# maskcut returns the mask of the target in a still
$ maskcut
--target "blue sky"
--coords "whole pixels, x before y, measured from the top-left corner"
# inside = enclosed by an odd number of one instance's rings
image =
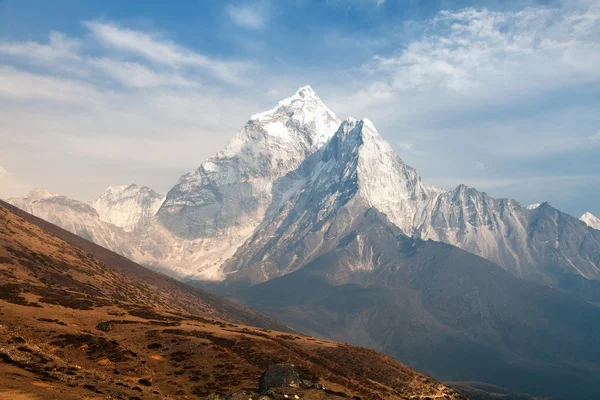
[[[33,187],[41,187],[83,200],[91,200],[108,185],[135,182],[166,192],[183,173],[198,166],[204,159],[218,151],[252,114],[267,109],[309,83],[338,117],[369,118],[409,165],[416,167],[426,181],[450,190],[461,182],[500,197],[513,197],[525,204],[545,201],[578,217],[586,210],[600,216],[600,0],[542,1],[451,1],[333,0],[181,1],[173,4],[161,1],[104,1],[100,2],[0,0],[0,197],[21,195]]]

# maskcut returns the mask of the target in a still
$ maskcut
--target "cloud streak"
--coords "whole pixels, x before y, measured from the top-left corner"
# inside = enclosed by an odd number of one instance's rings
[[[225,82],[233,84],[241,84],[245,82],[244,75],[251,66],[246,62],[225,62],[195,52],[168,40],[162,39],[159,35],[120,27],[114,24],[92,21],[84,21],[84,26],[88,28],[97,40],[110,49],[123,51],[141,56],[155,64],[168,66],[173,68],[196,67],[204,70],[213,76]]]
[[[266,20],[266,7],[264,3],[255,3],[253,4],[238,5],[236,4],[230,4],[225,7],[225,11],[226,13],[233,23],[242,28],[252,30],[261,29],[265,26]]]
[[[424,93],[434,91],[480,99],[493,97],[506,100],[511,96],[556,89],[568,85],[600,82],[600,70],[595,66],[600,65],[600,11],[596,8],[581,10],[552,9],[541,7],[531,7],[519,11],[509,12],[495,12],[485,9],[468,8],[456,11],[443,11],[423,25],[420,36],[392,55],[376,55],[372,62],[363,66],[363,71],[376,78],[361,94],[391,99],[400,95]]]

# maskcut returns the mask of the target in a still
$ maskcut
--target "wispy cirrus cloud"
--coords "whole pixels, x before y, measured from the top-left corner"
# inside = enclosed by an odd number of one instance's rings
[[[600,65],[600,11],[597,7],[583,10],[569,10],[540,7],[531,7],[522,10],[509,12],[496,12],[485,9],[468,8],[457,11],[442,11],[426,23],[419,38],[410,42],[396,54],[389,56],[375,56],[372,63],[364,66],[365,71],[380,78],[377,82],[378,89],[396,93],[415,91],[446,90],[468,95],[501,94],[510,91],[524,91],[540,89],[549,89],[562,85],[600,81],[600,70],[595,66]]]
[[[0,42],[0,53],[8,55],[25,57],[42,62],[53,62],[61,60],[73,60],[80,59],[76,51],[80,48],[82,41],[70,38],[59,32],[54,31],[49,34],[49,40],[48,44],[44,44],[32,41],[18,42],[4,41]]]
[[[26,191],[30,190],[34,187],[23,182],[15,176],[15,174],[0,165],[0,198],[8,198],[11,193],[17,192],[22,193]]]
[[[14,175],[8,171],[3,167],[0,164],[0,178],[8,177]]]
[[[169,40],[161,38],[157,33],[151,33],[119,27],[115,24],[93,21],[86,21],[82,23],[90,30],[94,37],[109,49],[122,51],[141,56],[153,63],[159,65],[164,65],[174,68],[182,68],[189,67],[202,69],[217,78],[228,83],[237,84],[242,84],[246,82],[246,74],[251,65],[247,62],[241,61],[235,61],[229,62],[216,59],[188,49]]]
[[[12,164],[23,164],[19,158],[24,154],[50,166],[42,171],[21,165],[26,172],[18,176],[23,182],[44,182],[60,191],[52,182],[59,180],[65,185],[69,175],[77,173],[64,160],[79,161],[81,166],[96,164],[105,166],[94,171],[105,179],[99,188],[85,188],[84,198],[110,182],[111,169],[106,165],[119,165],[123,173],[152,169],[155,176],[162,176],[163,182],[154,184],[159,190],[185,171],[193,167],[226,143],[229,137],[242,126],[248,116],[261,110],[261,98],[248,98],[245,92],[258,76],[249,63],[243,60],[226,61],[188,49],[155,33],[125,28],[111,22],[87,21],[88,35],[74,38],[59,32],[51,32],[45,41],[21,41],[0,39],[0,143],[1,153]],[[2,195],[12,195],[23,186],[4,176]]]
[[[257,29],[262,29],[266,23],[268,12],[268,7],[266,2],[254,2],[253,3],[229,4],[225,6],[225,12],[232,22],[241,28],[254,30]]]

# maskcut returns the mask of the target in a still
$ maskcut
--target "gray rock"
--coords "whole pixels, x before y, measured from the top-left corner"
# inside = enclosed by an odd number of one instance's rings
[[[261,376],[259,382],[259,389],[261,393],[275,387],[300,387],[300,378],[298,372],[293,364],[285,363],[270,365]]]

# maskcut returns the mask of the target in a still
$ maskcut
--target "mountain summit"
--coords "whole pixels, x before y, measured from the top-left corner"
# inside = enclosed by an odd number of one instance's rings
[[[130,185],[112,186],[89,204],[98,212],[100,219],[122,228],[127,232],[131,232],[144,225],[154,216],[164,200],[164,197],[146,186],[141,187],[135,184]]]
[[[581,216],[580,220],[584,222],[589,226],[595,229],[600,230],[600,219],[589,212],[587,212]]]
[[[257,226],[270,202],[272,181],[296,168],[304,159],[322,146],[333,135],[340,122],[333,112],[329,110],[312,89],[307,86],[298,90],[294,95],[279,102],[276,107],[268,111],[253,115],[246,125],[234,136],[225,149],[207,160],[197,169],[181,177],[179,181],[169,192],[157,215],[158,221],[172,233],[182,238],[191,239],[224,235],[235,235]]]

